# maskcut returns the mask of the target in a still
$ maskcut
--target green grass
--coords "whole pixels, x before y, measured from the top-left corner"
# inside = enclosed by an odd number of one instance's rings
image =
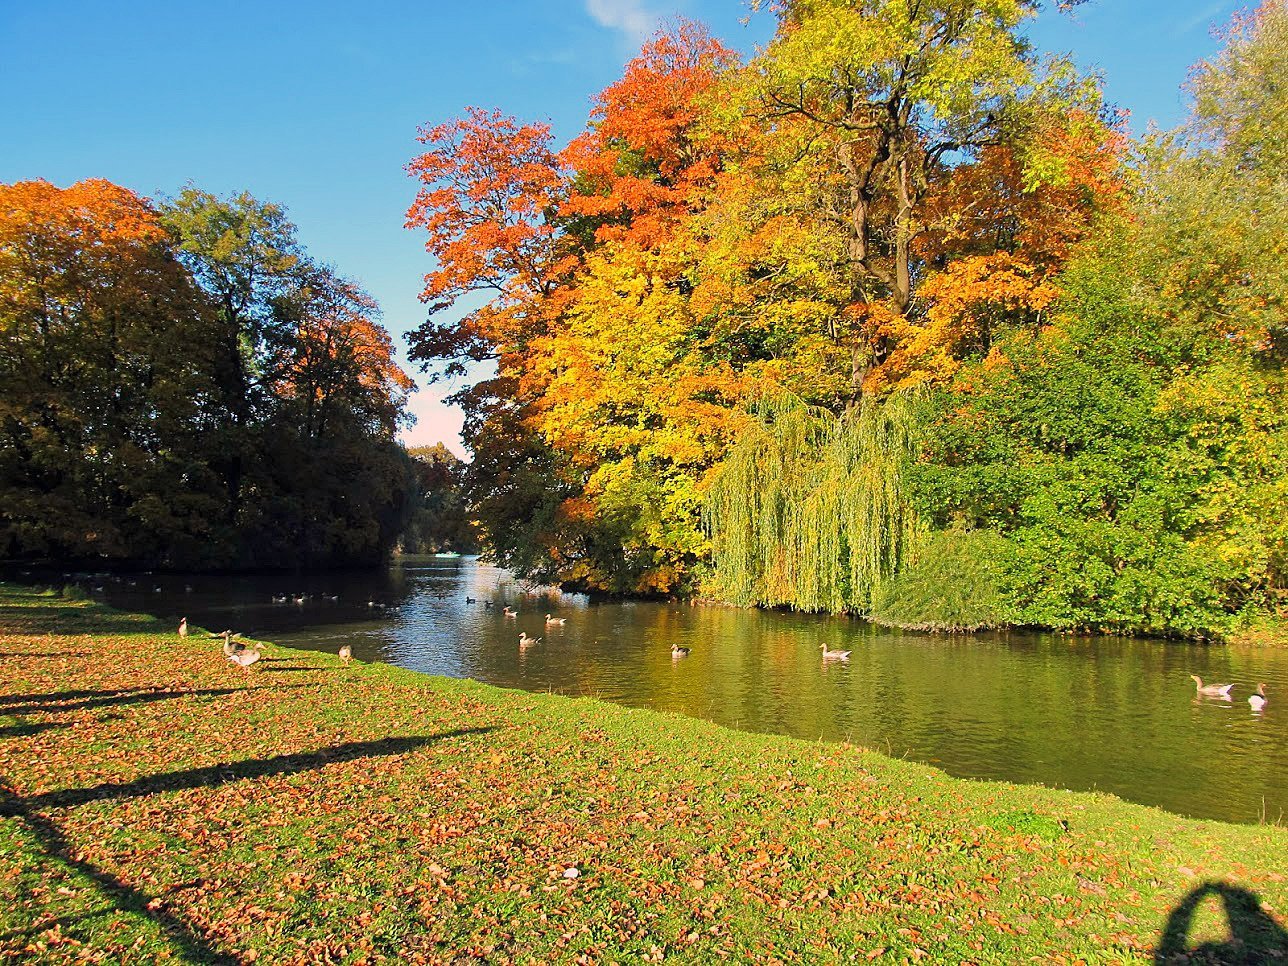
[[[1148,962],[1171,913],[1205,881],[1256,893],[1257,900],[1231,902],[1244,945],[1232,944],[1211,896],[1198,903],[1191,939],[1219,961],[1259,957],[1284,940],[1281,924],[1288,905],[1288,830],[1188,820],[1105,796],[962,780],[854,747],[732,732],[704,722],[581,700],[504,690],[270,646],[249,674],[230,666],[205,635],[180,640],[169,626],[90,604],[0,586],[0,962],[354,962],[745,961]]]

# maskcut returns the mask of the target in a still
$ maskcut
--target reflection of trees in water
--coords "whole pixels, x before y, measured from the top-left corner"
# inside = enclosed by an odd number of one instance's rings
[[[1249,964],[1288,960],[1288,934],[1264,911],[1257,895],[1249,890],[1221,882],[1207,882],[1190,892],[1170,914],[1162,932],[1154,959],[1156,964],[1193,963]],[[1224,940],[1206,941],[1191,948],[1189,934],[1201,909],[1209,898],[1220,900],[1228,926],[1227,936]]]

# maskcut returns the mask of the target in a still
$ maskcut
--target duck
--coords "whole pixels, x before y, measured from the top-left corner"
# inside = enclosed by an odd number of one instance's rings
[[[288,601],[288,597],[285,595],[274,595],[271,599],[273,604],[283,604]]]
[[[228,655],[228,661],[241,667],[248,674],[251,665],[259,661],[261,657],[258,643],[252,647],[240,647]]]
[[[186,638],[189,632],[188,627],[188,622],[186,617],[183,617],[180,622],[178,628],[178,635],[182,638]]]
[[[509,606],[505,606],[503,610],[504,616],[508,618],[517,618],[518,614],[518,611],[513,609]]]
[[[1254,711],[1260,711],[1265,707],[1267,700],[1264,690],[1264,684],[1258,684],[1256,692],[1248,697],[1248,702]]]
[[[1232,683],[1204,685],[1201,678],[1196,675],[1189,675],[1195,681],[1197,694],[1206,696],[1230,698],[1230,692],[1234,685]]]
[[[295,604],[301,606],[305,603],[306,597],[303,595],[294,595],[292,599]]]
[[[848,660],[852,652],[847,650],[846,651],[836,650],[829,650],[827,644],[823,642],[820,646],[825,660]]]
[[[352,659],[352,647],[346,644],[340,647],[338,652],[338,656],[343,662],[347,666]]]
[[[323,595],[326,600],[330,602],[338,602],[340,598],[338,594],[336,595]]]
[[[548,613],[545,617],[545,624],[548,626],[562,626],[566,625],[566,618],[556,618]]]
[[[477,599],[467,595],[465,598],[465,602],[468,604],[472,604],[477,603]]]
[[[519,644],[521,650],[540,643],[540,638],[530,638],[522,631],[519,636]]]
[[[688,656],[691,652],[691,648],[677,644],[672,646],[671,653],[673,657],[679,657]]]
[[[484,601],[484,605],[485,609],[492,609],[494,605],[492,601],[488,600],[489,601]]]

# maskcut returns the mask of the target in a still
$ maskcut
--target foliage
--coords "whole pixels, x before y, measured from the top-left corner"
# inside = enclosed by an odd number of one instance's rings
[[[479,549],[478,535],[470,518],[463,491],[466,465],[440,442],[434,445],[410,448],[407,452],[415,467],[416,488],[408,521],[399,538],[400,549],[405,553],[435,553],[447,551],[462,553],[477,553]]]
[[[835,414],[899,387],[945,380],[1009,326],[1036,325],[1056,296],[1051,277],[1098,212],[1116,204],[1121,138],[1101,115],[1097,91],[1063,64],[1042,66],[1018,31],[1035,4],[946,2],[932,4],[812,2],[781,5],[778,38],[746,66],[697,24],[683,22],[651,39],[597,99],[586,130],[557,152],[547,127],[476,109],[422,132],[426,151],[408,165],[421,187],[407,223],[423,230],[434,262],[423,295],[432,317],[411,336],[412,358],[441,375],[465,375],[479,362],[494,361],[497,371],[455,397],[467,407],[478,517],[502,559],[530,576],[610,592],[670,593],[694,588],[714,552],[700,519],[704,491],[761,393],[785,391]],[[852,592],[820,587],[803,595],[814,608]],[[872,574],[859,579],[848,606],[866,606]],[[881,546],[853,548],[856,556],[888,557]],[[447,314],[466,293],[484,301]],[[485,479],[514,498],[491,499]]]
[[[1275,152],[1282,135],[1237,112],[1245,108],[1274,115],[1285,95],[1269,62],[1288,68],[1283,6],[1271,3],[1237,29],[1225,54],[1195,74],[1196,114],[1189,128],[1145,145],[1131,220],[1109,225],[1064,272],[1056,325],[1038,334],[1013,332],[941,394],[932,449],[916,474],[921,509],[934,523],[995,528],[1009,537],[1014,548],[1001,579],[1016,621],[1058,627],[1101,627],[1194,635],[1225,634],[1278,598],[1284,579],[1285,456],[1288,451],[1282,360],[1284,228],[1288,227],[1288,187],[1283,166],[1258,163]]]
[[[256,962],[518,960],[808,962],[871,959],[1004,963],[1066,959],[1115,963],[1151,959],[1167,915],[1196,886],[1191,870],[1260,893],[1267,934],[1243,933],[1246,953],[1268,959],[1288,899],[1288,835],[1283,828],[1197,822],[1102,795],[953,779],[936,770],[852,747],[725,730],[705,722],[550,695],[511,691],[269,645],[248,675],[228,665],[215,642],[198,633],[183,640],[151,619],[1,588],[0,634],[6,669],[0,688],[0,959],[47,963],[110,961]]]
[[[712,535],[714,576],[711,591],[737,603],[792,607],[799,610],[867,613],[875,597],[916,545],[919,527],[903,485],[916,442],[916,404],[912,398],[897,396],[883,404],[872,401],[838,419],[789,397],[765,400],[758,407],[759,417],[733,446],[712,483],[706,506],[708,527]]]
[[[875,623],[912,630],[962,633],[995,628],[1010,623],[1000,585],[1000,577],[1013,550],[1007,541],[989,530],[935,532],[921,541],[904,567],[882,586],[874,598],[870,616]]]
[[[0,186],[0,491],[0,553],[192,568],[270,567],[376,563],[398,530],[409,485],[407,462],[393,439],[412,382],[393,362],[393,345],[369,296],[333,271],[308,259],[282,209],[243,194],[224,200],[191,187],[160,207],[106,181],[87,181],[62,190],[42,181]]]

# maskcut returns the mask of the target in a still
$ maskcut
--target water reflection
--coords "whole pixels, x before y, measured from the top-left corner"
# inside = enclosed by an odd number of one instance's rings
[[[255,577],[94,579],[109,602],[219,629],[228,627],[293,646],[334,652],[348,643],[359,660],[379,660],[434,674],[474,678],[501,686],[585,696],[705,718],[736,728],[827,740],[846,740],[935,765],[954,775],[1110,791],[1129,799],[1196,816],[1247,822],[1288,818],[1288,653],[1130,640],[1021,634],[951,637],[910,635],[876,629],[858,621],[675,603],[605,603],[524,586],[507,573],[467,558],[415,558],[380,573]],[[1189,675],[1236,683],[1233,702],[1196,697]],[[1265,682],[1270,703],[1256,714],[1246,702],[1258,682]],[[846,662],[822,660],[823,645],[854,651]],[[525,651],[517,645],[520,632],[543,640]],[[546,626],[546,612],[567,618],[566,626]],[[670,652],[677,643],[692,652],[678,661]],[[514,619],[502,615],[507,604],[520,612]]]

